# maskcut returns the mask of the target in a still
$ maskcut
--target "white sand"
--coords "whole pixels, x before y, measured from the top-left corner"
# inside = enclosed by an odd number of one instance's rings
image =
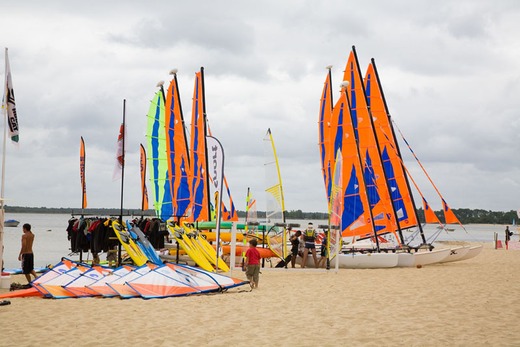
[[[491,244],[486,244],[481,255],[466,261],[426,266],[422,268],[399,268],[368,270],[340,270],[337,274],[332,271],[293,269],[264,270],[260,278],[260,289],[250,292],[248,287],[239,287],[222,294],[205,295],[152,300],[107,298],[55,299],[29,298],[11,299],[11,305],[0,307],[0,346],[122,346],[126,345],[169,346],[177,345],[188,346],[389,346],[520,346],[520,251],[493,250]],[[13,281],[25,283],[23,276],[13,276]],[[243,272],[233,272],[236,277],[245,278]]]

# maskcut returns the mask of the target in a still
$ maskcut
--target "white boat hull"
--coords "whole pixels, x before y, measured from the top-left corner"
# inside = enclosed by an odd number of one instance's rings
[[[349,254],[339,254],[339,268],[358,269],[383,268],[387,268],[396,267],[399,261],[399,257],[397,253],[353,253]]]
[[[422,266],[441,262],[444,259],[450,254],[451,250],[449,247],[444,249],[435,249],[431,251],[420,251],[413,254],[415,258],[415,266],[420,265]]]
[[[398,255],[398,262],[397,267],[411,267],[415,266],[415,258],[414,254],[406,252],[400,252],[402,253],[397,253]]]
[[[469,251],[469,247],[461,246],[460,247],[456,247],[452,248],[448,256],[439,262],[443,263],[458,261],[462,259],[468,252]]]
[[[475,246],[471,246],[468,251],[464,256],[459,259],[459,261],[466,260],[474,257],[478,255],[482,251],[483,247],[482,245],[479,245]]]

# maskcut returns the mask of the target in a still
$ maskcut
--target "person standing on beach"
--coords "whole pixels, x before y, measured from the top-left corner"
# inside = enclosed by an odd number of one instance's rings
[[[260,258],[261,260],[260,254],[256,247],[257,245],[257,240],[253,238],[249,242],[250,246],[246,252],[245,256],[246,274],[247,277],[250,282],[251,288],[258,288],[260,268]]]
[[[510,240],[510,239],[513,234],[511,231],[510,233],[509,226],[506,226],[505,233],[505,246],[507,251],[508,249],[508,244]]]
[[[325,230],[323,239],[322,239],[320,256],[319,263],[319,267],[326,267],[326,266],[328,255],[327,250],[328,252],[327,246],[329,234],[329,229]]]
[[[300,240],[301,232],[300,230],[297,230],[295,234],[294,234],[290,237],[291,247],[291,256],[292,254],[291,260],[291,264],[292,268],[295,268],[296,260],[298,255],[299,249]]]
[[[318,268],[318,262],[316,252],[315,240],[317,235],[312,223],[308,223],[308,227],[307,228],[303,234],[305,246],[302,262],[302,268],[305,268],[308,254],[309,250],[312,252],[315,267]]]
[[[36,278],[37,276],[34,270],[34,256],[32,247],[34,239],[34,235],[31,230],[31,225],[27,223],[23,225],[23,233],[21,241],[21,248],[20,253],[18,258],[22,263],[22,271],[26,278],[29,284],[31,281],[31,274]]]

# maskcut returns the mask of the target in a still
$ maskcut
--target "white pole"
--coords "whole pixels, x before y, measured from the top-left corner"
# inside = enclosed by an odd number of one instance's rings
[[[237,232],[235,223],[232,224],[231,235],[231,239],[230,268],[230,274],[232,277],[232,273],[235,267],[236,259],[236,238]]]
[[[5,48],[5,73],[4,92],[2,105],[4,118],[3,144],[2,155],[2,167],[1,178],[0,201],[0,265],[0,273],[3,269],[3,256],[4,244],[3,240],[4,228],[4,192],[5,170],[6,144],[7,122],[7,91],[5,90],[7,87],[7,58],[8,50],[9,49]]]

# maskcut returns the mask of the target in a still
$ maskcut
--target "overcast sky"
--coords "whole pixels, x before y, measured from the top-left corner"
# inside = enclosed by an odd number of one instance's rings
[[[338,97],[339,86],[352,44],[356,47],[363,75],[371,58],[375,58],[391,115],[451,207],[507,211],[520,208],[520,115],[520,3],[516,1],[283,1],[17,1],[2,5],[0,12],[1,45],[8,48],[20,127],[20,145],[7,144],[5,195],[7,205],[80,208],[79,148],[80,136],[85,139],[87,154],[86,178],[89,207],[120,207],[120,182],[112,179],[123,98],[127,100],[128,141],[124,191],[124,208],[140,208],[139,143],[145,143],[146,114],[158,80],[169,82],[169,69],[177,68],[185,119],[190,122],[194,75],[202,65],[205,69],[206,109],[213,134],[223,143],[226,158],[225,171],[237,209],[244,210],[246,190],[249,186],[264,210],[264,134],[271,127],[279,157],[287,210],[326,211],[325,189],[320,172],[317,125],[320,96],[328,65],[333,65],[334,98]],[[401,143],[406,163],[434,210],[442,208],[438,196]]]

